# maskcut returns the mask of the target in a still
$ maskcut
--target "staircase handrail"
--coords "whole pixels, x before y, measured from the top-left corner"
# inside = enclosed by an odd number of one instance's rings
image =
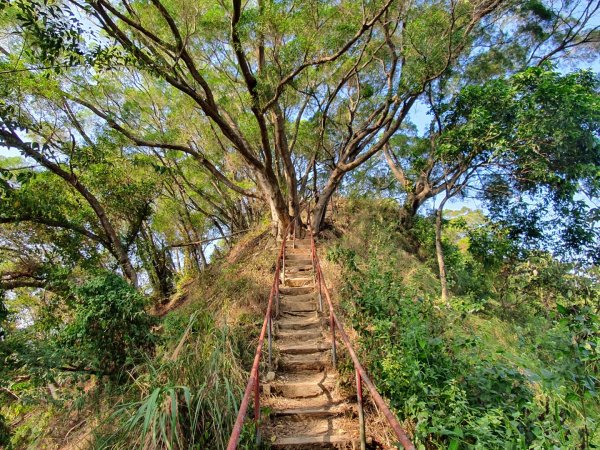
[[[250,372],[248,381],[228,443],[227,450],[235,450],[237,447],[252,393],[254,390],[254,418],[257,428],[257,439],[259,439],[258,430],[258,424],[260,417],[260,387],[259,366],[261,358],[265,335],[268,334],[269,354],[269,369],[271,365],[272,319],[273,301],[276,300],[276,309],[278,314],[279,292],[279,281],[281,272],[282,262],[285,264],[285,247],[289,233],[292,229],[295,237],[296,231],[296,225],[302,210],[290,221],[284,232],[278,257],[276,263],[276,268],[266,310],[252,367]]]
[[[322,292],[324,291],[329,308],[330,324],[330,328],[332,335],[332,356],[334,368],[336,364],[336,338],[335,329],[337,328],[344,344],[354,364],[356,379],[357,394],[359,406],[359,418],[361,422],[361,447],[365,445],[365,437],[364,418],[362,417],[362,382],[366,385],[374,402],[381,411],[399,441],[405,450],[416,450],[414,445],[404,430],[379,393],[359,360],[347,334],[344,329],[342,324],[335,313],[330,293],[324,278],[319,258],[316,250],[316,246],[310,222],[310,213],[308,219],[309,232],[311,243],[311,253],[318,285],[319,296],[319,300],[322,310]]]

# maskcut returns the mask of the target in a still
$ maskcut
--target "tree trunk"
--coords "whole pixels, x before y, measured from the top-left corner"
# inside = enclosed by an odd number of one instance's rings
[[[99,200],[80,181],[74,173],[66,171],[58,164],[45,157],[42,153],[34,149],[34,147],[23,142],[17,134],[13,133],[7,139],[12,146],[20,149],[28,156],[32,158],[72,186],[88,203],[95,213],[106,236],[109,246],[108,251],[116,258],[126,277],[135,288],[139,287],[137,273],[130,260],[129,256],[109,218]]]
[[[271,169],[267,168],[265,172],[259,171],[255,171],[257,178],[257,183],[265,194],[271,213],[273,234],[278,238],[283,238],[283,233],[286,231],[291,219],[286,202],[283,197],[275,176]]]
[[[285,130],[285,119],[280,107],[276,102],[273,108],[273,121],[275,125],[275,143],[276,155],[279,154],[283,165],[285,182],[288,188],[288,212],[291,217],[295,217],[299,214],[298,187],[295,168],[293,163]]]
[[[191,245],[184,248],[184,269],[187,274],[196,274],[200,272],[200,263],[198,255],[195,246]],[[194,242],[194,235],[183,220],[180,220],[181,229],[187,238],[187,242]]]
[[[151,285],[155,293],[162,299],[168,298],[172,293],[174,289],[173,279],[174,275],[170,253],[165,248],[159,248],[154,239],[152,234],[152,230],[141,227],[141,233],[142,239],[140,245],[140,255],[146,267]]]
[[[199,254],[201,258],[203,266],[203,269],[206,269],[208,266],[208,262],[206,258],[202,244],[200,244],[198,248]]]
[[[414,219],[416,215],[418,210],[422,203],[419,199],[419,197],[412,192],[408,192],[401,209],[399,215],[399,220],[401,228],[405,231],[409,231],[413,228],[414,224]]]
[[[318,200],[313,210],[312,214],[313,216],[311,221],[313,230],[312,231],[314,235],[318,235],[324,224],[327,207],[335,191],[342,180],[345,173],[342,171],[336,168],[330,177],[328,182],[324,188],[319,194]]]
[[[442,240],[442,225],[443,207],[448,197],[445,197],[436,211],[435,232],[435,240],[436,252],[439,269],[439,275],[441,287],[441,300],[448,305],[449,293],[448,293],[446,269],[443,251]]]

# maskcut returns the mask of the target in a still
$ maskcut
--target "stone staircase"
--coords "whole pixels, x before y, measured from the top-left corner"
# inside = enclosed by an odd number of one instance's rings
[[[327,448],[346,449],[360,448],[356,399],[354,393],[342,391],[338,385],[338,375],[332,366],[331,342],[326,320],[322,319],[318,309],[318,295],[314,280],[309,239],[296,240],[295,245],[289,239],[285,249],[285,268],[280,289],[280,317],[274,321],[274,347],[277,353],[274,372],[269,373],[263,385],[261,405],[269,408],[270,414],[261,427],[262,440],[273,448],[298,449],[308,449]]]

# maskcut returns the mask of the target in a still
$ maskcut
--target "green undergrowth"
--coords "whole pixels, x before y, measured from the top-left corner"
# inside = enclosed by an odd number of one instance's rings
[[[162,321],[161,344],[157,356],[139,368],[122,401],[113,409],[96,434],[93,448],[120,449],[130,448],[183,449],[225,449],[247,380],[247,372],[252,362],[266,294],[269,288],[274,245],[264,234],[254,233],[243,240],[234,251],[218,260],[210,269],[199,275],[189,288],[188,299],[184,305],[166,315]],[[246,424],[239,448],[252,448],[254,436],[251,424]]]
[[[433,243],[433,228],[428,219],[418,218],[414,231],[422,244],[416,256],[404,250],[408,238],[397,226],[398,209],[392,201],[352,200],[346,203],[337,221],[344,238],[328,242],[327,257],[342,266],[344,282],[339,291],[346,323],[358,331],[361,356],[381,392],[406,425],[418,448],[434,449],[441,448],[519,449],[532,448],[596,448],[600,445],[598,396],[599,324],[592,306],[598,301],[589,291],[563,292],[555,286],[543,284],[532,290],[530,281],[518,279],[527,275],[516,270],[510,274],[511,294],[501,299],[493,291],[505,280],[484,269],[470,253],[466,234],[454,235],[449,223],[445,245],[450,279],[454,292],[449,305],[440,303],[434,252],[427,242]]]
[[[209,267],[200,274],[186,274],[175,297],[182,300],[161,318],[149,318],[147,314],[139,310],[128,319],[128,328],[115,329],[114,336],[120,336],[125,341],[105,343],[94,332],[95,326],[86,326],[86,320],[97,323],[100,312],[106,310],[109,325],[127,312],[110,310],[110,305],[132,305],[132,296],[140,305],[143,299],[133,291],[102,297],[87,296],[95,300],[89,304],[98,309],[71,322],[68,335],[69,349],[79,356],[72,364],[98,364],[98,371],[62,372],[56,369],[46,370],[40,379],[27,378],[11,386],[12,392],[22,396],[19,401],[11,401],[0,408],[0,448],[19,449],[91,448],[96,449],[225,449],[239,407],[253,358],[267,295],[272,282],[275,242],[261,229],[244,236],[231,251],[218,253]],[[253,448],[254,435],[251,424],[246,424],[239,448]],[[112,376],[102,371],[108,364],[120,367]],[[51,381],[55,389],[54,397],[49,400],[46,386]],[[87,287],[94,293],[105,286],[99,281]],[[139,351],[129,351],[133,343]],[[139,330],[149,330],[147,336]]]

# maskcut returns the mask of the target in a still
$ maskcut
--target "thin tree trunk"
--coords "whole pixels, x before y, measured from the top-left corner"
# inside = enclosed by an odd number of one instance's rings
[[[295,168],[292,161],[287,138],[285,131],[285,119],[279,105],[276,103],[273,108],[273,116],[275,127],[275,143],[276,153],[280,154],[284,172],[284,176],[288,189],[288,212],[291,217],[295,217],[299,214],[298,191],[298,184],[296,178]]]
[[[3,136],[12,146],[20,149],[28,156],[32,158],[69,184],[86,200],[95,213],[105,234],[110,247],[108,249],[117,260],[122,269],[125,276],[136,289],[138,286],[138,278],[137,273],[130,259],[127,251],[123,245],[112,223],[100,202],[85,185],[83,185],[75,174],[64,169],[58,164],[50,160],[32,146],[25,143],[21,139],[16,133],[12,132]]]
[[[336,168],[331,175],[327,184],[319,195],[317,202],[313,210],[312,227],[313,225],[313,234],[318,234],[322,228],[324,223],[327,207],[334,193],[345,174],[346,173]]]
[[[141,247],[141,256],[147,268],[149,279],[154,291],[159,295],[161,299],[167,299],[174,289],[173,281],[174,271],[170,253],[164,248],[159,248],[153,237],[151,229],[146,230],[146,227],[141,227],[141,234],[142,238]]]
[[[196,249],[192,246],[190,247],[184,247],[184,256],[185,260],[184,264],[186,273],[200,273],[200,264],[198,255]],[[193,235],[184,220],[180,220],[181,228],[187,237],[188,242],[193,242]]]
[[[200,244],[198,248],[199,253],[202,261],[203,267],[205,270],[208,265],[208,262],[206,258],[202,244]]]
[[[443,209],[448,197],[444,197],[436,211],[435,234],[435,240],[436,252],[439,270],[439,274],[441,289],[441,298],[444,303],[449,304],[449,294],[447,284],[447,277],[442,242],[442,229]]]

